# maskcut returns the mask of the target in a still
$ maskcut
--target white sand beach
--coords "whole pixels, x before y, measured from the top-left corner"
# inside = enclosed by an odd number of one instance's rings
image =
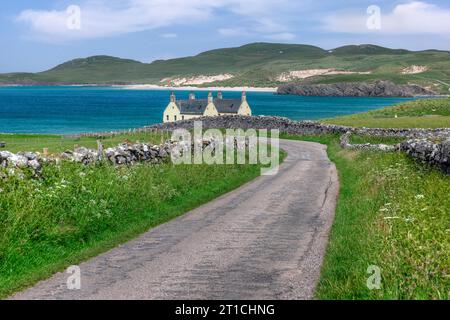
[[[173,86],[163,86],[148,84],[143,84],[141,85],[134,85],[116,86],[129,90],[163,90],[186,91],[236,91],[259,92],[276,92],[278,88],[274,87],[206,87],[184,86],[175,87]]]

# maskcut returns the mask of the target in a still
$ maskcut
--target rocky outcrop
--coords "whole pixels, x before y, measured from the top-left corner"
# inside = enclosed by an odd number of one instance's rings
[[[400,150],[404,151],[409,155],[425,163],[438,166],[446,173],[450,173],[450,139],[444,141],[440,143],[436,143],[429,140],[421,139],[412,139],[402,142],[400,145]]]
[[[356,82],[352,83],[319,84],[312,84],[290,83],[279,87],[277,93],[283,95],[317,96],[329,96],[372,97],[403,97],[426,96],[436,95],[437,93],[416,85],[397,85],[388,81],[377,81],[373,83]]]

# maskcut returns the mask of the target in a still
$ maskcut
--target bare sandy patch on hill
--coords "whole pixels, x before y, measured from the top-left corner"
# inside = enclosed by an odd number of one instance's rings
[[[414,65],[407,67],[402,70],[402,74],[417,74],[422,73],[428,71],[428,67],[427,66]]]
[[[206,83],[210,83],[218,81],[222,81],[230,79],[234,77],[232,74],[228,74],[210,75],[201,75],[189,77],[166,78],[160,82],[171,86],[190,86],[201,85]]]
[[[316,76],[330,75],[351,74],[370,74],[370,71],[364,72],[358,72],[348,71],[333,69],[309,69],[305,70],[300,70],[285,72],[280,75],[277,80],[281,82],[287,82],[298,79],[304,79]]]

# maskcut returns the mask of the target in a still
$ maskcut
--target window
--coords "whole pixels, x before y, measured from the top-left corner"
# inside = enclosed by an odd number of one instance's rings
[[[185,118],[183,114],[182,119],[183,121]]]
[[[169,121],[169,115],[166,116],[167,121]]]
[[[177,116],[175,115],[174,117],[174,121],[177,121]]]

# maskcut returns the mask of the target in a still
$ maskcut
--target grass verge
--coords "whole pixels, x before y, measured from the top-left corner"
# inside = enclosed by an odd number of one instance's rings
[[[285,138],[317,142],[327,144],[329,157],[338,167],[341,188],[335,219],[316,295],[317,299],[449,299],[450,275],[450,178],[436,170],[417,163],[402,153],[388,153],[344,150],[340,148],[338,136],[307,137],[283,136]],[[367,281],[370,275],[367,271],[370,265],[378,266],[381,271],[381,288],[377,290],[368,290]],[[359,142],[373,142],[357,136]],[[388,139],[387,143],[395,142]]]
[[[42,152],[43,148],[47,148],[50,154],[60,153],[69,150],[73,150],[75,145],[85,146],[84,147],[96,149],[97,147],[97,138],[91,137],[84,137],[78,138],[70,136],[58,135],[21,134],[0,134],[0,141],[5,142],[7,146],[3,149],[13,152],[25,151]],[[169,133],[159,132],[160,133],[144,132],[140,133],[121,134],[113,137],[107,137],[101,140],[103,145],[107,148],[115,146],[127,140],[136,141],[144,141],[158,144],[170,138]]]
[[[4,175],[0,180],[0,298],[5,297],[50,276],[55,272],[99,254],[137,236],[155,226],[170,220],[239,186],[259,176],[261,165],[174,165],[170,163],[154,166],[146,164],[118,168],[105,164],[87,166],[63,161],[59,165],[44,165],[42,177],[38,179],[31,177],[31,173],[25,173],[25,178],[15,175]],[[33,140],[31,145],[21,144],[22,150],[29,150],[33,147],[42,147],[41,141]],[[14,137],[19,143],[23,137]],[[281,159],[286,155],[282,152]]]
[[[437,100],[424,99],[403,103],[396,106],[373,111],[330,119],[324,121],[325,123],[358,127],[381,128],[441,128],[450,127],[450,99],[435,99]]]

